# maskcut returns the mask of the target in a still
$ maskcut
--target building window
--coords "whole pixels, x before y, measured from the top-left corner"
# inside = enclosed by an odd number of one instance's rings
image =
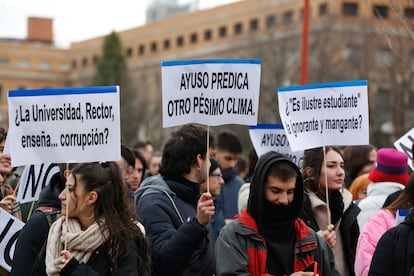
[[[358,4],[356,3],[343,3],[342,6],[342,15],[347,16],[357,16],[358,12]]]
[[[133,53],[132,48],[127,48],[126,52],[126,56],[129,57],[131,57]]]
[[[242,23],[238,23],[234,25],[234,32],[236,35],[241,34],[243,30],[242,29],[243,26]]]
[[[170,48],[170,44],[171,44],[169,39],[165,39],[163,43],[163,48],[165,49],[169,49]]]
[[[82,60],[82,67],[86,67],[88,64],[88,60],[85,56]]]
[[[92,59],[94,65],[96,65],[98,63],[98,59],[99,59],[97,55],[94,55]]]
[[[259,28],[258,27],[259,24],[257,19],[253,19],[251,20],[249,26],[250,24],[250,31],[255,31]]]
[[[410,20],[414,20],[414,8],[405,8],[404,11],[404,15],[406,19]]]
[[[151,50],[152,52],[156,52],[157,50],[157,43],[156,42],[152,42],[151,45]]]
[[[388,121],[392,118],[391,111],[390,107],[389,109],[390,103],[391,105],[393,101],[392,94],[388,89],[379,88],[377,91],[375,99],[375,110],[380,111],[376,113],[378,121],[378,122],[383,123],[382,124]]]
[[[25,60],[22,60],[18,61],[18,67],[21,68],[28,68],[30,65],[29,61]]]
[[[266,18],[266,28],[268,28],[268,29],[273,27],[276,26],[277,22],[276,21],[276,16],[274,15],[268,15]]]
[[[9,62],[9,60],[5,58],[0,58],[0,65],[7,65]]]
[[[409,62],[411,70],[414,71],[414,49],[410,51],[409,58]]]
[[[343,51],[343,59],[344,61],[354,65],[358,64],[361,58],[361,51],[359,46],[353,45],[348,45]]]
[[[378,67],[384,69],[392,67],[394,62],[394,56],[393,52],[389,49],[378,49],[376,53],[376,62]]]
[[[210,30],[205,30],[204,35],[204,40],[209,41],[207,40],[211,40],[212,36],[212,31]]]
[[[219,28],[219,37],[226,37],[227,33],[227,29],[226,26],[223,26]]]
[[[198,38],[197,33],[192,33],[190,36],[190,40],[191,44],[193,44],[197,43]]]
[[[327,3],[323,3],[319,5],[319,16],[323,16],[328,15],[328,5]]]
[[[61,64],[60,66],[60,70],[65,72],[69,70],[69,65],[67,64]]]
[[[287,11],[283,13],[283,24],[288,25],[292,23],[293,19],[293,12],[291,11]]]
[[[184,45],[184,40],[183,36],[179,36],[177,39],[177,46],[180,47]]]
[[[140,45],[138,49],[138,55],[141,56],[145,54],[145,46],[144,45]]]
[[[373,8],[373,14],[375,18],[384,19],[388,18],[389,16],[389,8],[387,6],[381,5],[375,5]]]
[[[47,70],[51,68],[51,64],[47,62],[41,62],[40,64],[39,62],[39,67],[40,69]]]
[[[411,90],[409,94],[408,92],[408,106],[412,107],[413,105],[414,107],[414,90],[412,90],[412,92]]]
[[[298,53],[297,49],[291,49],[287,54],[287,62],[289,67],[293,67],[298,65],[296,64],[299,64],[299,51]]]
[[[76,60],[72,60],[72,65],[71,63],[72,69],[76,69],[77,67],[77,61]]]

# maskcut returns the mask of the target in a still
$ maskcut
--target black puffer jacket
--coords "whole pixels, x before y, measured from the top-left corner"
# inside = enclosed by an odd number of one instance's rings
[[[47,238],[51,220],[41,211],[35,211],[34,213],[22,229],[19,235],[14,253],[11,275],[31,275],[32,267],[37,255],[41,249]],[[49,184],[44,187],[40,194],[37,207],[43,207],[43,206],[56,208],[60,211],[61,203],[58,196],[64,188],[66,180],[62,177],[60,173],[56,173],[52,177]]]
[[[348,269],[351,275],[355,275],[354,270],[354,264],[357,244],[360,231],[357,221],[357,216],[360,211],[359,207],[352,202],[344,211],[341,218],[339,226],[339,230],[341,234],[344,251],[344,260]],[[303,212],[301,217],[306,224],[315,231],[324,230],[319,228],[318,224],[315,219],[308,194],[305,193],[304,199]]]

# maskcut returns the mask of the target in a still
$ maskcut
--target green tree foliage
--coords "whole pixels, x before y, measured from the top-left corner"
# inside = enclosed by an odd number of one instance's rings
[[[133,107],[134,89],[128,73],[128,69],[123,50],[121,40],[115,31],[105,37],[102,50],[102,55],[98,60],[96,67],[96,71],[93,85],[100,86],[105,86],[118,85],[120,88],[121,132],[121,136],[124,143],[128,143],[133,140],[136,135],[136,126],[133,125],[135,112]]]

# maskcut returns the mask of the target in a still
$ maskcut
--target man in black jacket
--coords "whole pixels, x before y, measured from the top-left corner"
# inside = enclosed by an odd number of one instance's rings
[[[207,132],[205,128],[194,125],[184,125],[172,135],[165,145],[160,170],[161,176],[153,176],[145,179],[135,194],[135,205],[140,219],[146,230],[147,235],[151,241],[151,246],[153,266],[156,275],[190,275],[209,276],[214,274],[214,263],[212,249],[210,245],[208,225],[215,210],[211,193],[204,193],[200,195],[200,184],[206,180],[210,164],[207,146]]]

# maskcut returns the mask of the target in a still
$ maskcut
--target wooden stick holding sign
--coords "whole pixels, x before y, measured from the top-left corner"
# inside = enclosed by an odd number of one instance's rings
[[[329,196],[326,156],[326,145],[356,145],[369,144],[368,96],[367,81],[362,80],[344,82],[317,84],[280,88],[278,90],[279,114],[288,138],[292,151],[302,150],[323,147],[323,163],[325,183],[325,199],[327,206],[327,213],[328,229],[331,224],[331,214]]]

